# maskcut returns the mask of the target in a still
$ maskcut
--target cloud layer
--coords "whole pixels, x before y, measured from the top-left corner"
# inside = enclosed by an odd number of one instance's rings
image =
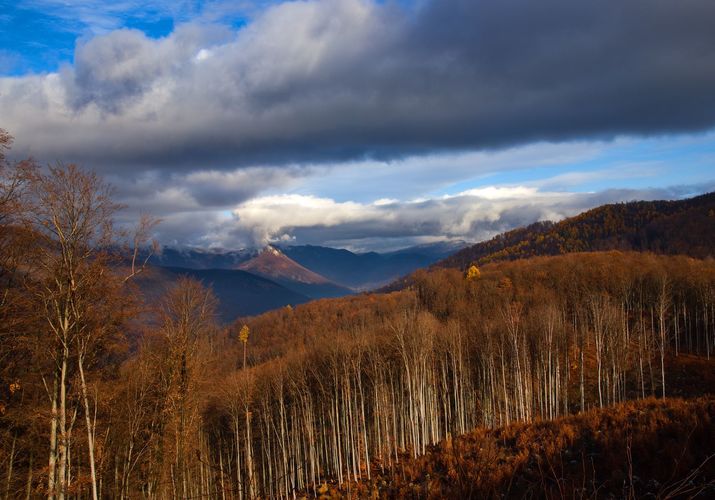
[[[715,4],[709,0],[691,0],[674,5],[668,0],[608,1],[576,4],[569,0],[433,0],[411,9],[369,0],[315,0],[270,6],[239,32],[199,23],[181,25],[168,38],[152,39],[135,30],[117,30],[79,43],[73,64],[56,74],[0,79],[0,116],[17,138],[17,149],[45,159],[73,159],[100,169],[219,169],[261,164],[310,163],[371,157],[394,158],[440,150],[499,147],[534,141],[697,130],[715,126],[715,32],[712,28]]]
[[[493,187],[474,189],[442,197],[409,201],[379,200],[371,203],[345,202],[308,195],[287,194],[255,197],[237,205],[231,213],[206,212],[203,216],[191,211],[169,215],[159,230],[165,241],[170,241],[169,235],[179,235],[183,242],[202,247],[236,248],[274,243],[327,245],[358,250],[392,250],[410,245],[447,239],[452,240],[480,241],[510,229],[542,220],[556,221],[602,204],[647,199],[672,199],[715,188],[712,184],[665,189],[612,189],[596,193],[560,192],[543,191],[531,186]]]
[[[426,0],[415,2],[364,0],[312,0],[289,2],[210,2],[198,17],[186,16],[187,4],[161,3],[183,14],[152,11],[150,19],[172,19],[176,29],[161,39],[137,30],[119,29],[123,7],[139,13],[142,3],[126,0],[97,20],[95,30],[79,39],[72,62],[51,73],[0,78],[0,126],[16,135],[14,155],[79,163],[106,175],[132,212],[149,212],[166,219],[158,233],[164,243],[233,247],[279,240],[360,248],[390,247],[447,237],[477,240],[538,219],[558,219],[604,202],[685,195],[712,185],[683,190],[613,190],[614,180],[651,175],[662,166],[652,158],[592,165],[602,151],[636,139],[707,130],[715,126],[715,29],[715,4],[710,0],[688,0],[675,6],[668,0],[640,0],[575,3],[571,0]],[[227,10],[252,13],[249,22],[240,28],[218,24]],[[66,1],[28,0],[24,2],[67,17]],[[74,6],[83,26],[89,26],[102,1],[92,0],[92,8]],[[714,153],[709,145],[693,163],[702,170]],[[524,178],[503,179],[488,190],[489,177],[511,172]],[[11,53],[1,52],[0,69],[10,64]],[[696,147],[714,144],[709,134]],[[704,182],[702,176],[678,182]],[[553,172],[554,165],[575,166]]]

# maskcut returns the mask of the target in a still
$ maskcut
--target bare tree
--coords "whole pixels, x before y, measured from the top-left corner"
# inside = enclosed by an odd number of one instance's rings
[[[198,390],[196,382],[201,371],[199,365],[201,348],[216,329],[215,319],[216,301],[211,291],[203,287],[200,282],[189,278],[182,278],[169,290],[162,303],[160,310],[162,325],[161,329],[169,348],[169,397],[173,400],[172,408],[175,420],[175,440],[176,446],[175,463],[171,473],[176,483],[173,494],[185,498],[189,496],[190,482],[187,459],[188,443],[191,436],[196,436],[195,432],[188,432],[197,428],[198,411],[194,403]]]
[[[67,439],[67,394],[71,368],[69,364],[73,356],[78,368],[88,441],[88,452],[93,498],[98,498],[94,443],[94,433],[84,368],[89,351],[103,335],[107,318],[99,319],[96,313],[111,309],[106,307],[112,296],[106,294],[110,278],[106,266],[106,249],[113,239],[112,217],[119,207],[111,199],[111,189],[94,174],[84,172],[76,166],[57,164],[46,172],[34,171],[28,180],[30,208],[26,219],[39,241],[37,259],[39,281],[30,287],[39,300],[50,336],[50,352],[55,364],[52,387],[48,389],[52,406],[51,437],[48,482],[48,497],[64,498],[67,487],[68,444]]]
[[[147,214],[142,214],[138,222],[131,233],[131,256],[129,273],[125,276],[124,281],[128,281],[144,271],[150,259],[158,251],[159,247],[157,240],[153,240],[149,250],[144,256],[140,257],[140,252],[142,247],[151,236],[151,231],[162,221]]]
[[[657,337],[658,351],[660,361],[661,381],[661,393],[663,398],[666,398],[665,366],[665,355],[670,341],[667,323],[667,318],[671,305],[671,296],[670,285],[667,276],[663,275],[658,281],[658,288],[656,302],[656,307],[658,323],[658,333]]]
[[[5,152],[11,147],[13,140],[12,136],[4,129],[0,128],[0,165],[5,161]]]

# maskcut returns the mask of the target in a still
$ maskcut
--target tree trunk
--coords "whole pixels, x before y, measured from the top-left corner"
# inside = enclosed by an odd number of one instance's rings
[[[58,500],[64,500],[66,488],[67,443],[66,424],[66,382],[67,368],[69,353],[66,343],[63,347],[60,382],[59,435],[60,433],[59,446],[59,458],[60,462],[58,471],[59,477]]]
[[[8,459],[9,460],[8,465],[7,473],[5,490],[4,495],[5,500],[9,499],[10,488],[12,480],[13,468],[15,456],[16,444],[17,436],[13,433],[13,437],[11,449]]]
[[[58,403],[57,399],[58,383],[57,374],[55,371],[51,399],[51,416],[50,449],[48,469],[48,499],[53,499],[55,495],[56,468],[57,454],[57,438],[58,416]]]
[[[93,427],[90,415],[90,411],[88,399],[86,381],[83,366],[83,355],[78,356],[78,367],[80,375],[81,389],[84,408],[88,443],[88,451],[90,470],[92,493],[93,500],[98,500],[97,483],[95,466],[94,447],[94,436]]]
[[[26,500],[30,500],[32,491],[33,466],[33,460],[34,456],[31,452],[28,467],[28,479],[27,479],[25,496]]]

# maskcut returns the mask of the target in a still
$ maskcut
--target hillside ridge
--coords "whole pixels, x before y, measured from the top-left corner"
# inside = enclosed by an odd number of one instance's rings
[[[711,257],[715,249],[715,191],[691,198],[680,200],[637,201],[603,205],[558,222],[542,221],[503,233],[491,239],[463,249],[434,265],[440,267],[451,267],[463,269],[472,264],[482,265],[492,261],[509,260],[540,256],[589,251],[620,250],[648,251],[664,254],[681,254],[699,258]]]

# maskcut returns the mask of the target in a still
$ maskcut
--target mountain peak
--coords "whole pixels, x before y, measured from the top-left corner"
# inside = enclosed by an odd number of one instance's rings
[[[328,279],[310,270],[299,264],[271,245],[267,245],[257,256],[239,265],[239,269],[257,274],[272,279],[286,279],[302,283],[313,284],[320,284],[329,283]]]
[[[262,249],[261,253],[267,253],[274,256],[279,257],[284,255],[280,250],[275,247],[271,245],[267,245]]]

